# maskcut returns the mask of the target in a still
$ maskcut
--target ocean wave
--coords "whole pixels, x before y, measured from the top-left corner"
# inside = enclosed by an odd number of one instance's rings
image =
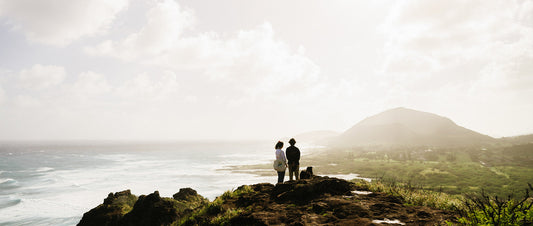
[[[136,160],[140,159],[139,158],[139,156],[137,156],[130,154],[99,154],[93,157],[100,159],[109,160],[117,162],[128,162]]]
[[[70,194],[48,197],[27,196],[23,198],[11,195],[9,196],[0,196],[0,206],[4,207],[0,209],[0,225],[75,225],[83,213],[86,209],[79,206],[78,203],[90,202],[80,195],[77,196]],[[68,222],[70,223],[62,222],[51,223],[51,222],[67,217],[72,219]],[[94,199],[96,197],[89,197]],[[95,203],[90,204],[95,205]]]
[[[0,178],[0,184],[13,184],[18,182],[14,179],[10,178]]]
[[[6,198],[0,198],[0,209],[9,207],[14,206],[22,202],[23,201],[19,198],[16,198],[8,197]]]
[[[57,218],[35,217],[29,217],[22,219],[0,219],[0,225],[54,225],[76,225],[79,221],[81,217],[77,216],[75,217]]]
[[[39,172],[46,172],[54,170],[54,168],[48,167],[42,167],[38,168],[34,171]]]

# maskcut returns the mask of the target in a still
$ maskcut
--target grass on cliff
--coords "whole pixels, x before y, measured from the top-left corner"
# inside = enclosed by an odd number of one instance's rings
[[[497,196],[489,195],[484,192],[462,195],[452,195],[440,192],[425,190],[422,187],[414,186],[408,183],[401,183],[394,181],[385,182],[379,181],[368,182],[363,180],[355,182],[357,187],[362,190],[366,190],[374,192],[383,192],[401,198],[405,204],[412,205],[426,206],[458,213],[460,216],[457,220],[462,225],[533,225],[533,201],[530,193],[533,192],[533,187],[529,183],[521,199],[516,199],[511,195],[503,199]]]
[[[195,201],[190,201],[176,200],[172,198],[162,197],[163,200],[169,203],[171,203],[174,208],[177,212],[181,214],[189,210],[194,210],[209,203],[208,199],[202,198],[204,199],[198,199]]]
[[[138,198],[135,196],[131,195],[126,198],[122,199],[119,198],[113,205],[115,205],[120,206],[122,210],[122,214],[124,215],[131,211],[132,210],[134,205]]]
[[[182,219],[174,224],[172,225],[229,225],[232,218],[234,218],[246,210],[239,208],[233,208],[225,205],[226,201],[232,199],[236,199],[241,196],[245,194],[255,192],[250,186],[244,185],[235,190],[227,191],[213,201],[208,204],[188,217]]]
[[[401,198],[405,204],[420,206],[426,206],[439,209],[453,211],[459,208],[462,208],[462,196],[456,195],[452,195],[444,193],[421,189],[422,188],[406,183],[401,183],[393,181],[387,183],[378,181],[368,182],[364,180],[355,182],[357,187],[363,190],[366,190],[374,192],[383,192]]]
[[[120,210],[120,215],[122,216],[126,214],[132,210],[134,205],[138,199],[138,197],[134,195],[130,194],[128,195],[122,195],[113,200],[111,204],[108,204],[108,207]],[[104,204],[99,205],[102,206],[106,204]]]
[[[247,185],[244,185],[232,191],[229,191],[229,190],[223,193],[220,198],[223,200],[227,200],[231,198],[235,198],[241,196],[241,195],[250,193],[255,192],[251,187]]]

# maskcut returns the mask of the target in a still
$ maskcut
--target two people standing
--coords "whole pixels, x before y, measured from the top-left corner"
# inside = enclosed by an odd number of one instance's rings
[[[278,174],[278,183],[283,183],[285,175],[285,171],[287,167],[287,161],[288,159],[289,177],[290,181],[293,181],[293,174],[298,181],[299,177],[299,170],[300,150],[295,146],[294,146],[296,142],[294,138],[291,138],[289,142],[290,146],[286,150],[287,155],[286,156],[282,149],[283,147],[283,142],[279,141],[275,144],[276,153],[275,151],[276,156],[276,160],[274,164],[274,168],[275,168]]]

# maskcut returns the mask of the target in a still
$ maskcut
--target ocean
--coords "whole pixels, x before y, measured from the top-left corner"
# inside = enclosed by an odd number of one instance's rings
[[[235,172],[230,171],[229,166],[271,163],[274,158],[274,142],[197,142],[147,142],[143,143],[121,142],[8,142],[0,143],[0,225],[76,225],[84,213],[102,203],[109,193],[130,189],[134,195],[148,194],[158,190],[163,197],[172,197],[180,188],[189,187],[195,189],[198,193],[211,200],[228,190],[234,189],[243,184],[253,184],[262,182],[275,183],[277,179],[273,169],[271,177],[258,176],[251,173]]]

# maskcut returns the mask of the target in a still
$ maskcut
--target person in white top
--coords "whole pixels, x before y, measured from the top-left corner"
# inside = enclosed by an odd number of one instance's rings
[[[284,144],[280,141],[278,141],[275,146],[276,152],[275,150],[276,160],[282,161],[287,167],[287,160],[284,152],[282,149]],[[283,182],[285,175],[285,170],[281,171],[278,171],[278,183],[283,183]]]

